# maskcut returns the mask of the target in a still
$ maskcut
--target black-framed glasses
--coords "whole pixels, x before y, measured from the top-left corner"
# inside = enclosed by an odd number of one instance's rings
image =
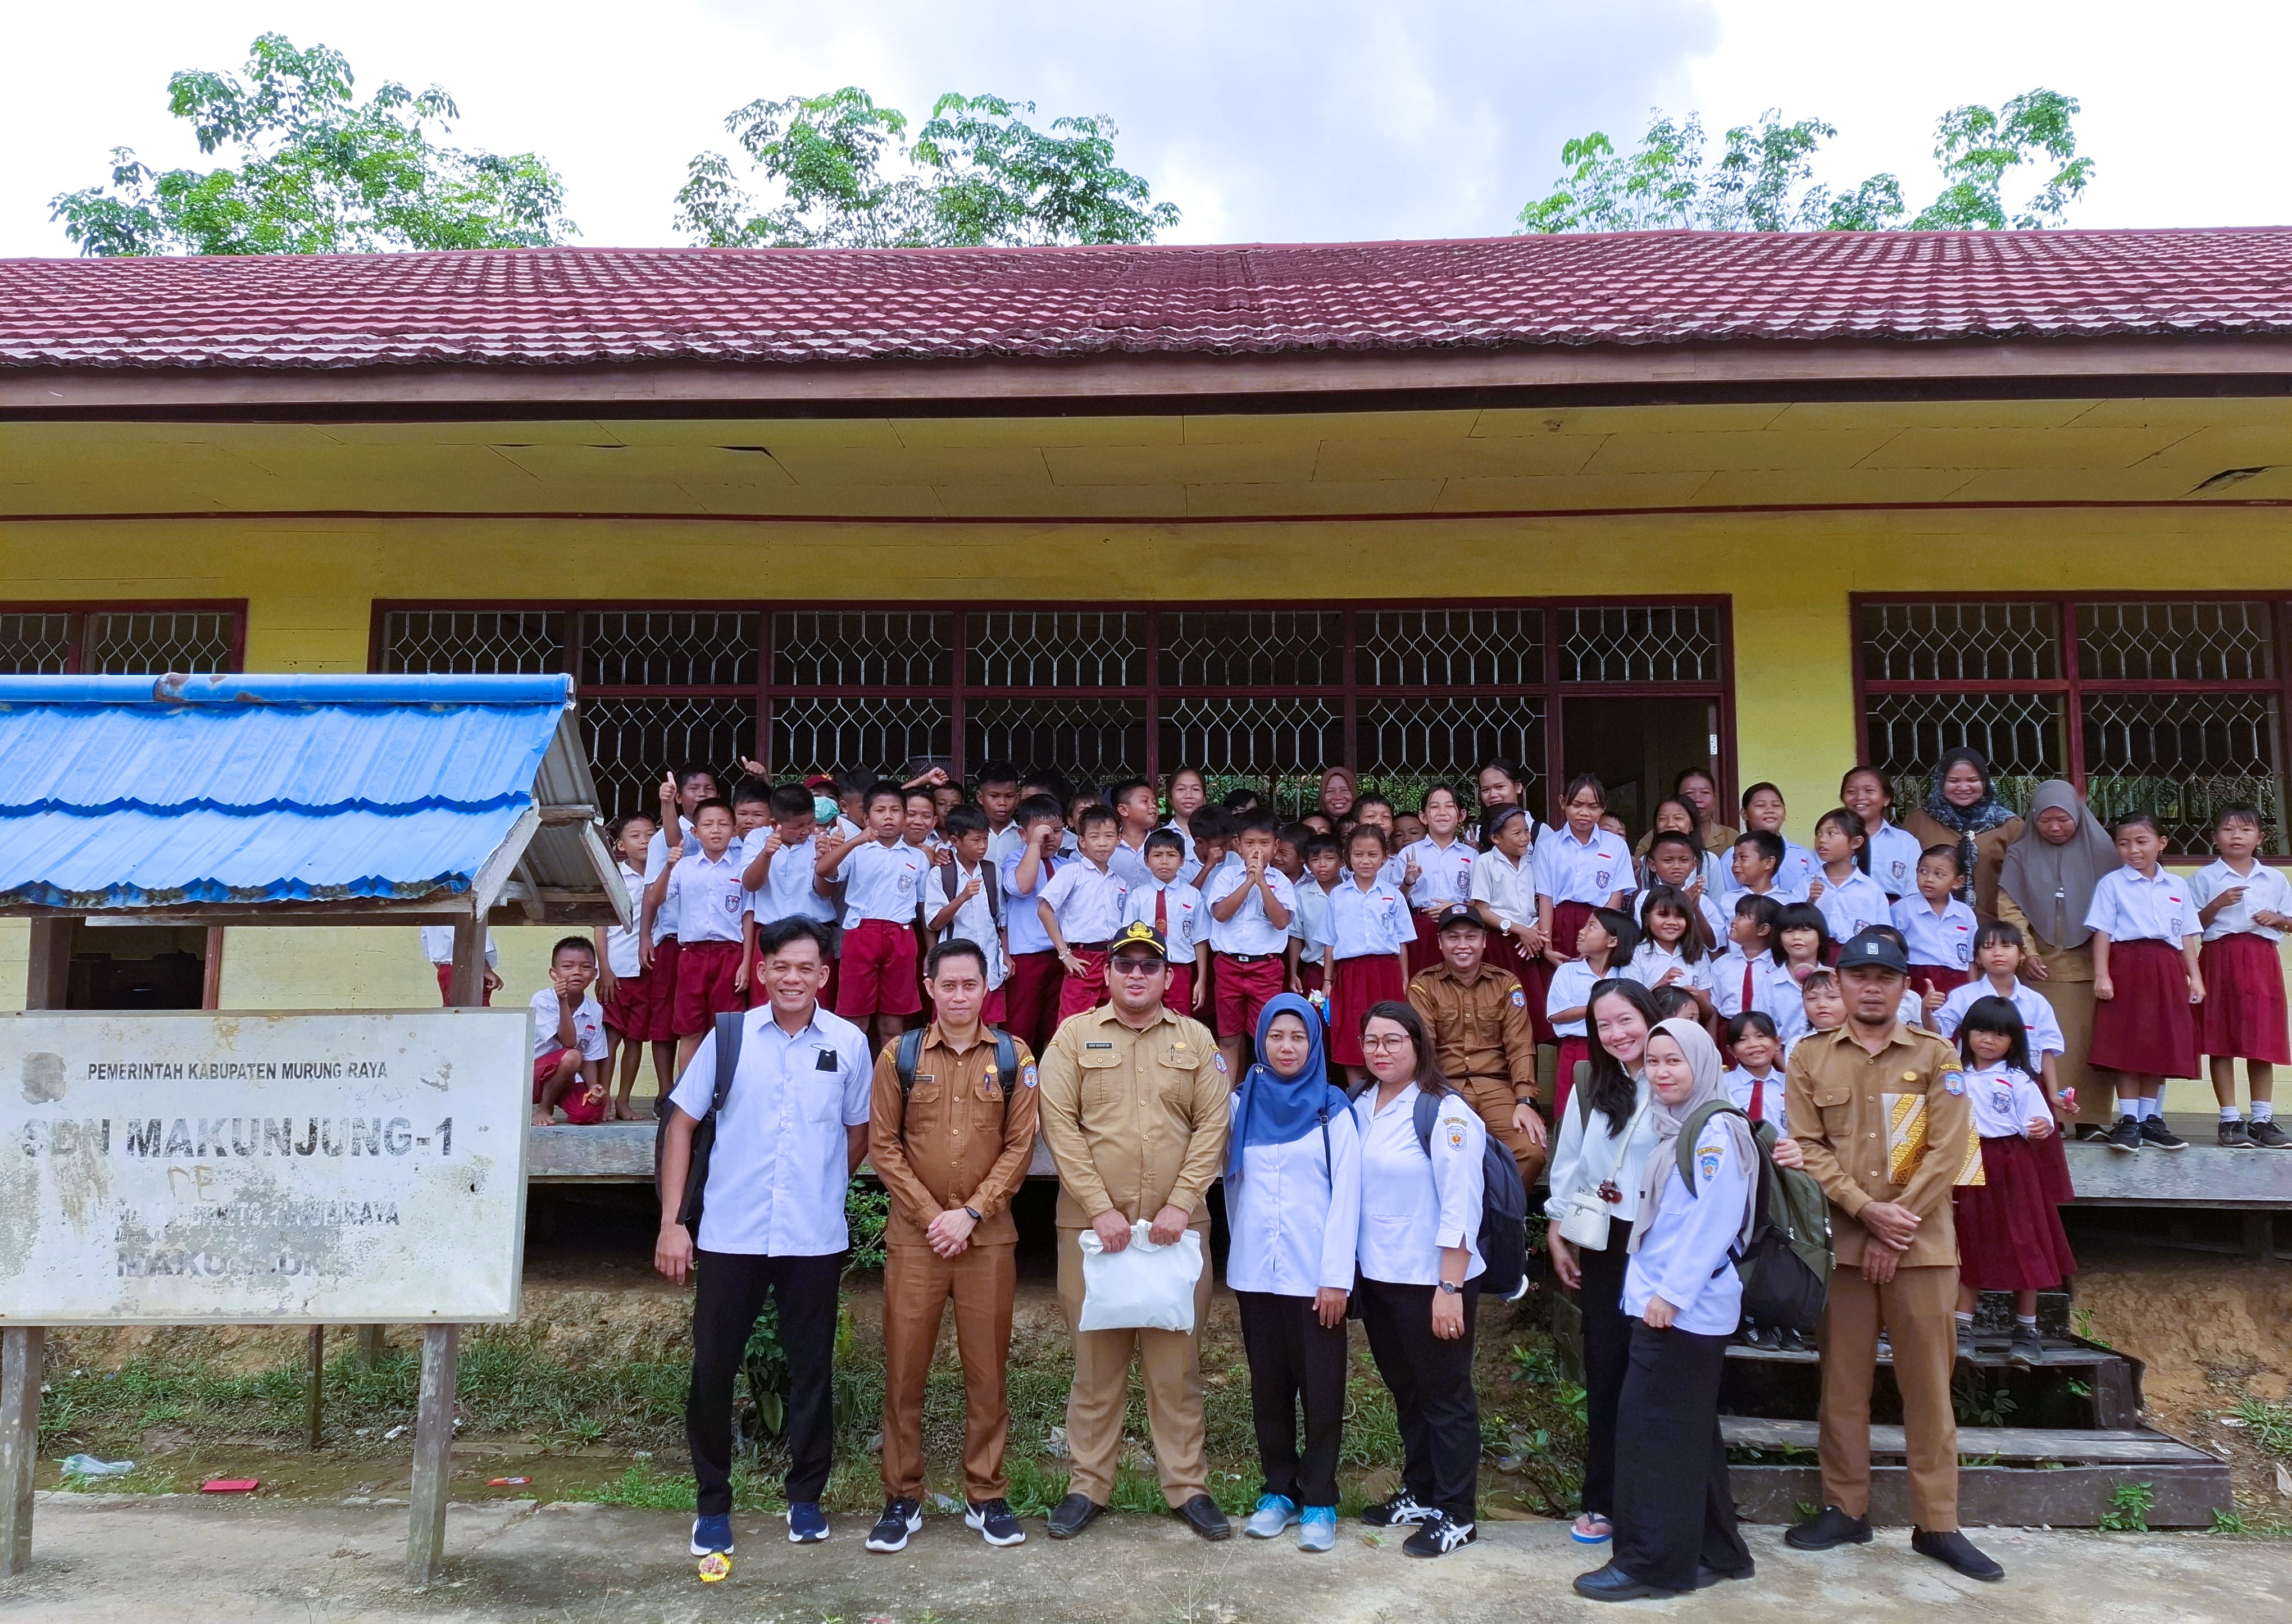
[[[1140,975],[1150,974],[1164,967],[1165,961],[1157,957],[1123,957],[1110,959],[1110,966],[1118,974],[1126,975]]]

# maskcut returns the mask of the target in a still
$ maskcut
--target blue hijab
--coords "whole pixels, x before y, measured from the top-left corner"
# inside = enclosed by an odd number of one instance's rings
[[[1269,1000],[1260,1015],[1255,1032],[1255,1050],[1262,1054],[1271,1024],[1277,1016],[1288,1014],[1303,1021],[1310,1044],[1304,1065],[1295,1077],[1283,1079],[1262,1060],[1253,1064],[1243,1077],[1224,1176],[1230,1184],[1240,1181],[1244,1149],[1249,1145],[1287,1143],[1316,1131],[1324,1110],[1332,1119],[1350,1107],[1344,1093],[1328,1082],[1322,1019],[1306,998],[1285,992]]]

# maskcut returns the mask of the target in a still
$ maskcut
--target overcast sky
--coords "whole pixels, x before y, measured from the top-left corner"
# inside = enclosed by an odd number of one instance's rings
[[[2174,5],[1950,0],[1881,6],[1801,0],[1518,0],[1513,4],[1196,0],[1087,6],[1070,0],[561,0],[550,5],[413,0],[357,6],[279,0],[115,0],[97,9],[8,0],[0,77],[0,256],[69,254],[47,199],[104,178],[110,148],[127,144],[158,168],[204,162],[165,104],[167,75],[183,68],[237,69],[254,36],[268,28],[346,52],[365,90],[386,78],[447,86],[464,110],[456,141],[545,155],[567,179],[569,209],[589,244],[670,244],[672,198],[694,152],[727,146],[722,115],[748,100],[858,84],[920,118],[944,89],[1036,100],[1043,115],[1109,113],[1120,126],[1119,158],[1186,214],[1174,241],[1322,240],[1503,234],[1521,204],[1550,189],[1563,140],[1595,127],[1623,139],[1642,128],[1650,107],[1699,111],[1715,129],[1771,108],[1836,124],[1821,176],[1845,186],[1880,168],[1898,173],[1914,208],[1933,196],[1932,124],[1942,109],[2046,85],[2083,100],[2078,131],[2100,173],[2070,222],[2095,226],[2284,223],[2292,215],[2280,113],[2292,27],[2288,0],[2185,0]]]

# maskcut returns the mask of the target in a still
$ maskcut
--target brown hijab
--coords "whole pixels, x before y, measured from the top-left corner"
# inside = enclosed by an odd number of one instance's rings
[[[2057,949],[2072,949],[2086,944],[2092,933],[2085,923],[2098,879],[2121,865],[2113,841],[2074,788],[2067,780],[2053,780],[2039,786],[2033,794],[2023,833],[2006,848],[1998,888],[2018,904],[2044,943]],[[2038,828],[2038,815],[2050,809],[2070,812],[2077,822],[2070,839],[2061,845],[2048,842]]]

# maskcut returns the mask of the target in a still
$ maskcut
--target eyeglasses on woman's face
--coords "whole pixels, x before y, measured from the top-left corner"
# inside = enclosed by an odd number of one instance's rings
[[[1405,1034],[1369,1035],[1362,1037],[1361,1046],[1365,1052],[1398,1052],[1410,1046],[1412,1040]]]

